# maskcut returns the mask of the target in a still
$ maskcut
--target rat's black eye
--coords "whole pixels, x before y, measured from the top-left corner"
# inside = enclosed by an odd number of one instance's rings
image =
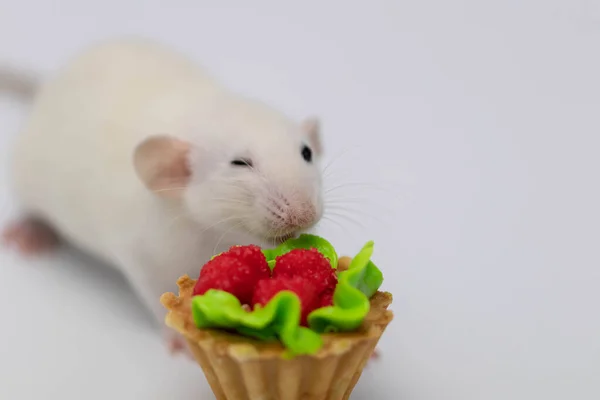
[[[307,146],[303,146],[301,151],[302,157],[303,157],[305,161],[310,163],[312,160],[312,150]]]
[[[248,167],[252,167],[253,165],[251,160],[249,159],[241,158],[239,159],[235,159],[230,163],[234,166]]]

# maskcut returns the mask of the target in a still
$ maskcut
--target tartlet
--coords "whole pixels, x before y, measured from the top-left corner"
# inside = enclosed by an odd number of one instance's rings
[[[308,354],[290,354],[289,349],[279,340],[263,340],[216,327],[199,327],[193,311],[193,291],[197,281],[186,275],[178,279],[179,294],[166,293],[161,296],[161,302],[168,311],[165,323],[184,337],[191,351],[202,370],[217,400],[343,400],[349,398],[375,348],[386,328],[393,318],[393,314],[388,308],[392,301],[392,293],[376,290],[369,298],[368,311],[358,327],[350,331],[320,332],[321,346]],[[334,258],[338,273],[346,272],[352,260],[348,257]]]

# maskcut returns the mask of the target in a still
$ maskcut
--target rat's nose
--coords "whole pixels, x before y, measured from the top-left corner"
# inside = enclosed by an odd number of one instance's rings
[[[317,212],[316,208],[313,204],[309,203],[305,203],[301,205],[296,207],[293,206],[289,207],[284,217],[284,222],[287,227],[294,230],[306,228],[310,226],[316,222],[317,216]]]
[[[273,220],[274,229],[287,232],[293,232],[311,227],[311,226],[317,222],[318,216],[318,211],[316,207],[312,202],[306,201],[299,201],[292,203],[286,199],[282,199],[283,201],[275,203],[275,207],[270,209]]]

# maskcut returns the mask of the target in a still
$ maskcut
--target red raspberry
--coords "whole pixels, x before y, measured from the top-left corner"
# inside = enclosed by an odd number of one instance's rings
[[[220,254],[204,265],[200,272],[200,277],[202,278],[208,275],[212,275],[215,271],[218,275],[222,274],[221,269],[222,269],[218,262],[214,263],[210,262],[225,256],[237,259],[248,265],[253,269],[257,271],[258,274],[270,276],[271,272],[266,259],[259,246],[251,245],[247,246],[233,246],[228,250]]]
[[[265,269],[252,250],[236,249],[236,251],[231,253],[227,252],[219,255],[205,264],[201,271],[192,295],[201,295],[210,289],[222,290],[235,295],[242,304],[250,304],[255,286],[258,281],[269,278],[270,274],[270,270],[265,262]],[[236,258],[236,254],[241,256]]]
[[[248,264],[253,268],[257,270],[262,274],[271,275],[271,271],[269,267],[266,259],[260,247],[255,245],[249,245],[245,246],[233,246],[226,252],[224,254],[230,255],[243,261]]]
[[[320,252],[313,248],[311,249],[295,249],[283,255],[276,258],[275,266],[273,270],[273,277],[281,277],[285,276],[289,277],[296,276],[302,277],[309,280],[315,285],[319,295],[326,290],[334,290],[337,284],[337,277],[334,270],[327,258],[323,256]]]
[[[252,301],[252,305],[260,304],[264,306],[277,294],[284,290],[292,291],[299,297],[301,305],[301,313],[300,322],[302,326],[307,326],[307,316],[314,310],[319,307],[319,299],[317,291],[314,285],[309,281],[301,277],[280,277],[278,278],[266,279],[259,281],[256,287]]]
[[[319,308],[324,307],[333,306],[333,297],[334,291],[329,289],[328,289],[320,295],[320,304]]]

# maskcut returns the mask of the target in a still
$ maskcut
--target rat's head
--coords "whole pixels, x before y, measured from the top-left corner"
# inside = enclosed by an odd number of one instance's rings
[[[200,229],[213,229],[241,240],[259,241],[274,244],[309,230],[320,220],[323,212],[321,177],[319,162],[322,150],[318,120],[309,119],[298,125],[278,120],[257,123],[253,121],[221,126],[217,135],[208,135],[194,143],[185,141],[169,136],[157,136],[149,138],[137,147],[134,159],[136,171],[145,186],[158,195],[181,201],[187,208],[186,212],[200,225]]]

